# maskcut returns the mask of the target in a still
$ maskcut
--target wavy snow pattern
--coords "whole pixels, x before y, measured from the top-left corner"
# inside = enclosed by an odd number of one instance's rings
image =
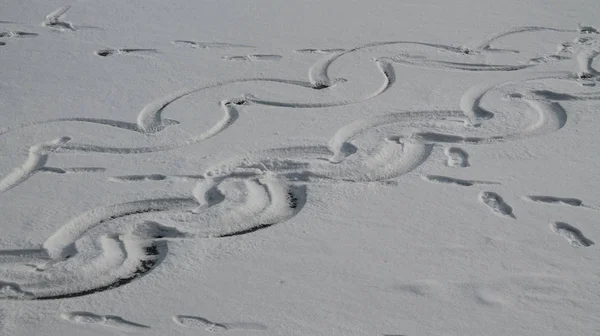
[[[25,162],[0,178],[0,194],[9,192],[40,172],[59,174],[103,172],[101,167],[46,167],[49,156],[66,153],[127,155],[166,151],[198,143],[221,134],[241,118],[240,111],[249,105],[273,106],[290,109],[336,107],[370,102],[386,92],[397,82],[396,67],[418,67],[433,70],[472,72],[516,72],[545,63],[571,59],[564,54],[574,54],[579,73],[546,74],[474,87],[466,91],[458,102],[458,108],[385,112],[354,121],[336,130],[327,143],[260,150],[213,164],[200,174],[135,174],[109,177],[110,181],[120,183],[179,181],[197,183],[190,195],[151,199],[146,198],[95,208],[75,216],[65,223],[41,245],[29,249],[0,251],[0,298],[12,300],[47,300],[71,298],[113,289],[140,278],[157,267],[169,255],[168,242],[172,239],[227,239],[252,234],[289,220],[303,209],[310,184],[347,183],[376,183],[392,185],[392,180],[413,171],[426,162],[436,147],[444,147],[449,167],[469,168],[469,156],[463,146],[479,146],[548,135],[566,126],[568,114],[561,102],[600,100],[600,93],[587,89],[569,93],[556,91],[555,82],[580,84],[591,88],[600,78],[593,64],[600,52],[588,29],[570,30],[545,27],[518,27],[495,35],[468,48],[416,41],[375,42],[348,49],[297,49],[296,53],[326,55],[309,69],[308,81],[273,78],[242,78],[177,90],[148,103],[132,121],[77,117],[37,121],[0,129],[0,137],[27,128],[53,123],[64,125],[64,133],[82,123],[95,124],[100,129],[119,129],[143,136],[148,145],[138,147],[114,147],[74,141],[68,136],[31,146]],[[165,128],[180,128],[181,121],[165,118],[170,104],[199,92],[232,86],[239,83],[268,84],[292,87],[306,93],[296,101],[247,93],[238,97],[222,97],[219,103],[221,118],[203,132],[184,138],[163,137]],[[556,55],[547,55],[526,64],[475,64],[465,55],[495,53],[518,53],[518,50],[496,49],[492,44],[507,36],[539,31],[561,33],[586,34],[586,38],[564,43]],[[340,92],[330,96],[328,89],[334,86],[341,91],[348,85],[363,85],[338,77],[330,77],[329,68],[349,55],[358,57],[367,51],[376,53],[384,48],[402,47],[402,54],[381,55],[364,63],[381,79],[377,86],[365,87],[361,94],[340,98]],[[176,315],[173,320],[181,326],[215,332],[232,329],[265,330],[261,324],[216,323],[198,316]],[[62,316],[73,323],[95,323],[116,327],[144,327],[115,317],[75,311]],[[512,208],[496,192],[487,191],[479,193],[479,201],[499,217],[516,219]],[[594,244],[577,229],[562,222],[555,222],[550,228],[577,247],[588,247]],[[493,186],[496,182],[455,178],[442,175],[422,174],[424,181],[463,187]],[[70,8],[66,5],[48,15],[42,25],[53,29],[75,31],[77,27],[61,19]],[[173,44],[203,49],[248,48],[252,46],[214,42],[175,40]],[[577,199],[530,196],[526,200],[544,204],[582,205]],[[430,56],[453,55],[452,61],[412,56],[403,49],[413,47],[434,51]],[[248,54],[224,59],[246,61],[277,61],[280,55]],[[511,118],[516,114],[528,116],[524,121],[510,124],[504,129],[494,123],[498,114]],[[113,54],[156,50],[106,49],[98,54],[105,57]],[[491,99],[493,93],[509,98],[501,101]],[[315,91],[320,91],[321,100],[313,100]],[[492,106],[483,104],[483,100],[494,100]]]

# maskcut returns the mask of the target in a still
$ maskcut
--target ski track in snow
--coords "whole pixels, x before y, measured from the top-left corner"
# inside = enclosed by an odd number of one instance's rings
[[[0,251],[0,298],[16,300],[52,300],[88,295],[125,285],[151,271],[168,255],[168,241],[174,239],[226,239],[251,234],[289,220],[304,208],[309,186],[316,184],[345,183],[387,183],[416,169],[428,160],[435,147],[445,147],[446,167],[465,168],[470,166],[466,146],[481,146],[542,136],[558,131],[566,125],[568,114],[561,102],[600,100],[600,93],[587,91],[565,93],[551,89],[554,82],[594,84],[600,74],[592,65],[600,52],[597,44],[581,41],[576,59],[579,73],[534,76],[471,88],[463,94],[456,108],[437,110],[408,110],[380,114],[353,121],[335,131],[327,144],[320,144],[259,150],[213,164],[200,174],[136,174],[108,177],[109,181],[119,183],[172,181],[195,182],[196,186],[190,195],[137,200],[95,208],[73,217],[49,237],[42,245],[29,249]],[[366,87],[362,95],[319,101],[312,100],[309,93],[335,87],[341,90],[352,83],[342,78],[329,78],[329,68],[347,55],[393,46],[427,48],[438,56],[447,53],[457,56],[492,53],[518,53],[518,50],[494,49],[493,44],[504,37],[538,31],[594,34],[590,27],[571,30],[541,27],[518,27],[493,36],[470,47],[460,47],[415,41],[376,42],[348,49],[297,49],[295,53],[325,55],[309,69],[308,81],[273,78],[242,78],[177,90],[148,103],[137,115],[135,122],[96,118],[73,117],[37,121],[0,129],[0,137],[27,128],[53,123],[63,124],[67,135],[70,127],[85,123],[137,133],[149,141],[145,147],[117,147],[75,142],[68,136],[31,146],[25,163],[0,178],[0,194],[13,189],[39,172],[59,174],[102,172],[103,167],[47,167],[48,156],[67,153],[139,154],[171,150],[198,143],[222,133],[240,118],[240,110],[249,105],[271,106],[292,109],[334,107],[365,103],[383,94],[396,83],[396,67],[422,67],[434,70],[470,72],[516,72],[543,64],[563,61],[571,58],[551,54],[526,64],[485,64],[450,61],[414,57],[404,54],[382,56],[364,63],[364,67],[371,67],[381,80],[377,87]],[[221,119],[206,131],[183,139],[160,138],[163,129],[179,127],[181,121],[165,118],[169,105],[184,97],[200,92],[229,86],[237,83],[272,84],[297,88],[307,93],[306,100],[291,101],[245,94],[240,97],[223,97],[219,103]],[[266,330],[264,325],[256,323],[217,323],[198,316],[178,315],[172,318],[178,325],[214,332],[233,330]],[[124,329],[138,329],[147,327],[114,316],[75,312],[61,315],[65,320],[75,323],[95,324]],[[515,105],[532,120],[511,130],[478,134],[497,113],[511,114]],[[499,217],[516,219],[512,209],[496,192],[486,191],[479,194],[479,201]],[[576,228],[563,222],[555,222],[550,228],[577,247],[588,247],[594,244]],[[66,6],[49,13],[42,25],[54,29],[75,32],[77,27],[63,19],[70,7]],[[464,187],[479,185],[492,186],[500,183],[424,174],[424,181]],[[174,45],[206,49],[254,48],[248,45],[184,40],[174,40]],[[579,199],[544,196],[527,196],[526,201],[584,207]],[[282,56],[267,53],[222,57],[230,61],[278,61]],[[157,53],[155,49],[99,49],[96,54],[103,57],[125,54]],[[513,104],[507,107],[500,102],[492,108],[483,106],[481,101],[491,93],[502,93]],[[453,125],[456,132],[414,129],[420,124]],[[367,134],[384,129],[386,133],[377,141],[366,144],[359,141]],[[0,33],[0,38],[30,36],[30,33],[12,33]],[[536,89],[524,88],[537,83]]]

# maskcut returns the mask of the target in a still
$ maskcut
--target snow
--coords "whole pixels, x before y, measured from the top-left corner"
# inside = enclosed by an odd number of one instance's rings
[[[595,223],[600,217],[600,159],[596,161],[600,98],[600,1],[577,1],[273,1],[54,1],[32,1],[2,3],[0,18],[0,335],[202,335],[206,334],[311,336],[406,335],[600,335],[598,276],[600,229]]]

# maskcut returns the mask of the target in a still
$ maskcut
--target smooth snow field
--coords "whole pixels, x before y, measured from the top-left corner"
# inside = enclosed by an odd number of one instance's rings
[[[127,0],[0,0],[0,336],[182,335],[285,336],[600,336],[600,0],[454,0],[301,0]]]

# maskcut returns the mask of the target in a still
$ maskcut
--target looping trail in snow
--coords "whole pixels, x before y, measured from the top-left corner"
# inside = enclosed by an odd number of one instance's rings
[[[36,300],[61,299],[86,295],[122,286],[152,271],[168,254],[168,241],[172,239],[223,239],[250,234],[288,220],[300,212],[306,201],[308,186],[332,183],[386,183],[417,168],[426,161],[436,146],[447,146],[448,167],[469,167],[468,154],[457,144],[482,145],[546,135],[559,130],[567,124],[567,113],[560,102],[600,100],[599,92],[562,92],[565,83],[594,83],[600,76],[592,66],[594,58],[599,54],[597,45],[586,39],[575,46],[564,44],[560,52],[578,53],[579,74],[565,73],[524,78],[471,88],[460,99],[459,108],[404,111],[373,116],[347,124],[336,131],[327,144],[267,149],[212,165],[201,174],[179,175],[158,174],[117,176],[110,179],[114,182],[135,182],[171,180],[198,181],[190,195],[137,200],[91,209],[66,222],[41,245],[30,249],[0,251],[0,296],[5,299]],[[346,50],[333,49],[320,52],[303,49],[306,53],[323,53],[329,55],[309,69],[309,82],[271,78],[250,78],[233,80],[176,91],[147,104],[140,112],[135,123],[98,118],[64,118],[35,122],[0,130],[0,136],[26,128],[52,123],[70,124],[85,123],[143,134],[160,134],[167,127],[178,127],[182,122],[163,117],[169,105],[184,97],[207,90],[243,83],[267,83],[296,88],[306,93],[306,101],[294,101],[246,94],[238,98],[225,97],[220,102],[222,119],[202,133],[183,139],[147,137],[147,147],[117,147],[73,142],[68,136],[31,146],[26,162],[0,179],[0,194],[13,189],[38,173],[96,172],[102,168],[63,168],[45,166],[50,154],[73,153],[138,154],[169,150],[200,142],[223,132],[240,117],[240,109],[249,104],[290,108],[317,108],[343,106],[372,100],[387,91],[397,80],[393,64],[454,71],[517,71],[541,64],[486,64],[437,60],[400,55],[377,58],[372,66],[383,81],[377,88],[365,88],[364,94],[339,100],[327,100],[327,88],[337,84],[341,90],[352,83],[344,79],[330,79],[329,67],[344,57],[361,51],[393,46],[416,46],[460,57],[496,52],[519,53],[514,50],[494,49],[491,44],[506,36],[538,31],[566,32],[560,29],[537,27],[522,27],[499,34],[470,48],[411,41],[378,42]],[[515,218],[510,207],[494,192],[483,192],[479,200],[500,216]],[[464,180],[435,175],[426,175],[425,179],[430,182],[469,186],[477,184],[494,185],[488,181]],[[578,231],[562,224],[554,226],[555,231],[582,246],[592,245]],[[73,26],[58,19],[67,11],[67,6],[48,16],[46,26],[68,28]],[[208,323],[201,319],[179,317],[181,324]],[[310,96],[316,90],[324,90],[320,100]],[[494,99],[499,93],[504,100]],[[555,90],[556,82],[563,84]],[[569,57],[558,57],[557,62]]]

